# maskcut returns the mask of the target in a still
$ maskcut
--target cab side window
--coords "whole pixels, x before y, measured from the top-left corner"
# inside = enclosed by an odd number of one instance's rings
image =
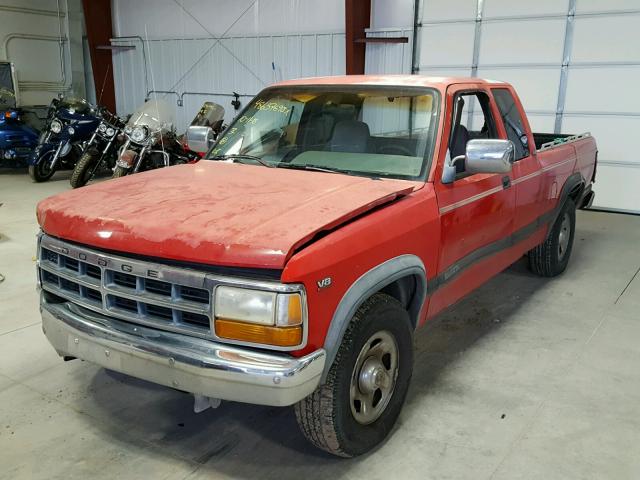
[[[515,162],[529,155],[529,148],[528,139],[522,118],[516,105],[515,100],[508,89],[501,88],[499,89],[493,89],[492,91],[506,131],[508,139],[512,141],[515,147],[514,158]]]
[[[474,139],[490,139],[499,138],[493,117],[491,112],[489,96],[485,92],[475,91],[471,92],[461,92],[454,97],[454,106],[452,118],[452,127],[449,142],[449,154],[452,159],[465,154],[467,142]],[[464,161],[456,161],[457,179],[466,176]]]

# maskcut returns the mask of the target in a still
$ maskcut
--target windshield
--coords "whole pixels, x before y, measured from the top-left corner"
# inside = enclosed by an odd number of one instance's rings
[[[91,109],[91,105],[85,100],[78,97],[72,96],[70,97],[65,97],[58,103],[58,108],[63,108],[69,110],[69,113],[73,114],[77,114],[84,115],[90,113]]]
[[[133,113],[127,123],[127,126],[133,127],[136,126],[146,126],[152,131],[163,130],[167,131],[172,129],[175,122],[175,109],[171,103],[161,99],[152,99],[146,102]]]
[[[217,159],[235,155],[247,160],[278,167],[322,169],[356,175],[410,179],[423,178],[433,150],[438,114],[438,95],[435,90],[423,88],[351,86],[311,86],[295,88],[273,88],[260,93],[225,132],[206,157]]]
[[[11,64],[7,62],[0,62],[0,107],[7,108],[7,107],[12,108],[16,106],[15,89],[13,83],[13,78],[11,68]]]
[[[4,88],[0,85],[0,108],[11,108],[15,107],[15,97],[14,92]]]

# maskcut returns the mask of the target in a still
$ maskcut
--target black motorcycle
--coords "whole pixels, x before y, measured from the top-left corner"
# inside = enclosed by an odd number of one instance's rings
[[[88,140],[100,122],[100,118],[96,115],[96,108],[83,99],[69,97],[53,102],[50,107],[47,121],[48,127],[41,136],[38,144],[29,158],[29,174],[35,182],[42,182],[48,180],[58,169],[73,169],[81,154],[84,142]]]
[[[113,170],[118,158],[118,152],[123,140],[122,132],[125,125],[126,121],[108,111],[106,108],[100,108],[98,113],[101,118],[100,123],[87,143],[78,162],[75,167],[70,178],[70,183],[73,188],[81,187],[85,185],[100,171]]]

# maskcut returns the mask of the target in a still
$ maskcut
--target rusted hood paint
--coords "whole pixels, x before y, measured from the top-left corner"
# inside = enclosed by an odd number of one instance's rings
[[[195,164],[172,167],[104,182],[50,197],[40,202],[37,208],[38,221],[45,232],[54,236],[98,248],[156,257],[217,265],[281,269],[293,252],[320,231],[332,229],[354,217],[420,187],[421,183],[398,180],[379,180],[319,172],[300,171],[207,161],[202,161]]]

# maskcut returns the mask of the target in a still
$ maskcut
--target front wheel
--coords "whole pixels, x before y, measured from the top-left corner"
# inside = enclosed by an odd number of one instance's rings
[[[129,171],[129,168],[122,167],[118,165],[117,164],[113,172],[112,178],[118,178],[123,177],[127,175]]]
[[[30,176],[34,182],[43,182],[48,180],[52,177],[55,172],[55,168],[51,168],[51,160],[54,154],[53,150],[48,151],[38,158],[36,165],[30,165],[28,169]]]
[[[295,407],[296,418],[305,437],[316,446],[332,454],[344,457],[352,457],[366,453],[385,440],[395,423],[405,400],[413,369],[413,347],[411,323],[408,314],[397,300],[385,294],[375,294],[358,309],[347,329],[324,384],[308,397],[299,402]]]
[[[86,185],[91,178],[96,165],[96,155],[92,155],[91,152],[87,151],[81,157],[75,167],[70,178],[70,183],[73,188],[78,188]]]
[[[529,260],[529,267],[532,272],[538,275],[546,277],[553,277],[562,273],[567,267],[572,250],[575,231],[576,209],[575,204],[572,199],[568,199],[565,203],[548,236],[544,242],[530,250],[528,254]]]

